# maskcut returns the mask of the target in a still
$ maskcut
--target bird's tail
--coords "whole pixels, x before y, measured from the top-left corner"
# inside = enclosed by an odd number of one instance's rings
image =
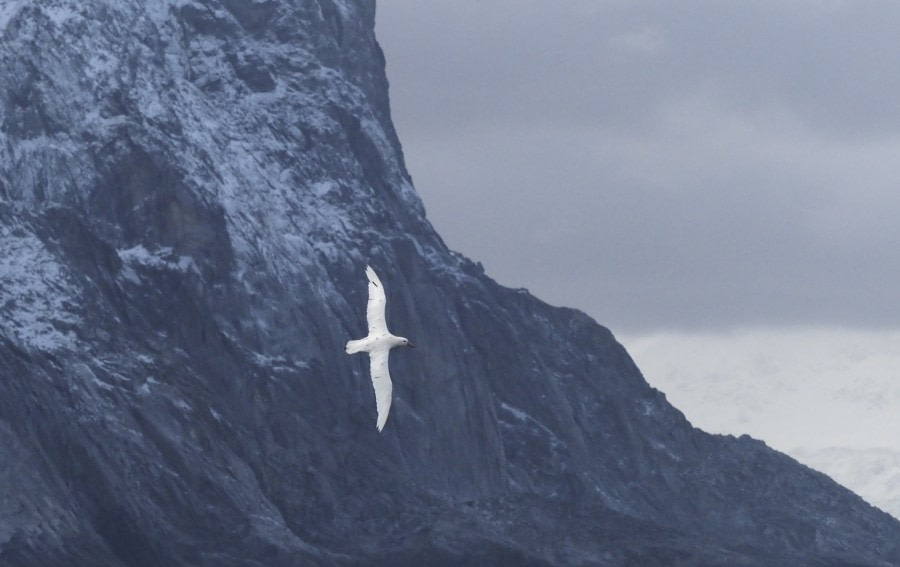
[[[363,343],[364,345],[364,340],[360,339],[361,340],[352,340],[347,343],[345,349],[348,354],[352,354],[360,352],[364,350]]]

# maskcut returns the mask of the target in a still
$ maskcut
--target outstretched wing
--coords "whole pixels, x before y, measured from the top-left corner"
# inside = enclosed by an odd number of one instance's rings
[[[366,274],[369,280],[368,287],[368,293],[367,316],[369,335],[388,334],[386,323],[385,314],[386,296],[380,280],[371,267],[366,266]]]
[[[389,373],[388,360],[389,348],[383,347],[370,352],[370,371],[375,393],[377,416],[377,422],[376,426],[379,432],[382,430],[387,420],[392,400],[392,382]]]

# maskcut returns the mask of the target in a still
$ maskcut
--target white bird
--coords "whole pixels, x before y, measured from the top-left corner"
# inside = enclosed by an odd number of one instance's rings
[[[346,353],[351,354],[359,352],[368,352],[370,357],[370,371],[376,398],[377,420],[376,428],[379,432],[384,428],[392,401],[392,384],[389,372],[388,361],[390,349],[400,346],[415,347],[408,339],[392,335],[388,330],[385,316],[386,296],[380,280],[372,268],[367,265],[366,272],[368,279],[368,301],[367,310],[368,336],[362,339],[349,341],[346,345]]]

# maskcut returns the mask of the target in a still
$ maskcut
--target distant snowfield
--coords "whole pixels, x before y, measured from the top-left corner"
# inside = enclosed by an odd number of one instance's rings
[[[764,330],[760,329],[717,334],[657,333],[648,335],[619,337],[651,385],[667,394],[668,398],[695,426],[713,433],[748,434],[828,475],[882,509],[900,519],[900,332],[869,332],[832,329]]]

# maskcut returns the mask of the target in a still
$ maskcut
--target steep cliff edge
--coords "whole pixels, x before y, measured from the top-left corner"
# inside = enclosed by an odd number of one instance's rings
[[[187,565],[420,564],[424,556],[434,564],[629,564],[900,565],[900,524],[823,476],[749,438],[715,437],[696,430],[651,387],[610,332],[577,311],[550,307],[523,291],[499,287],[476,265],[447,249],[431,227],[409,179],[390,120],[383,58],[373,35],[374,2],[329,0],[11,0],[0,7],[0,429],[0,565]],[[342,344],[364,331],[365,263],[376,267],[387,287],[391,328],[420,347],[391,356],[396,399],[384,434],[375,432],[374,400],[364,358],[345,355]]]

